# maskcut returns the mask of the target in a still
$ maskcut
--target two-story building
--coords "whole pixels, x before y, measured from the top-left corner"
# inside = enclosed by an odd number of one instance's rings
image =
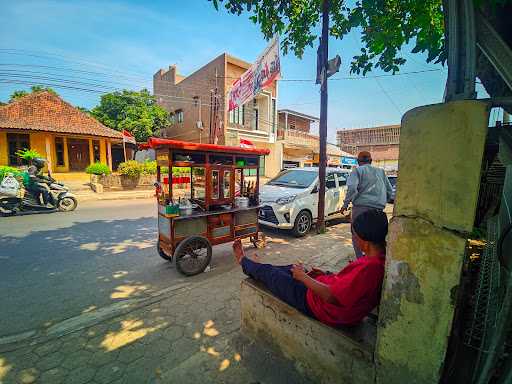
[[[340,148],[356,155],[361,151],[369,151],[372,155],[374,165],[384,168],[387,172],[396,172],[398,168],[399,149],[400,125],[388,125],[384,126],[352,129],[341,129],[337,131],[337,143]]]
[[[159,104],[174,115],[173,123],[161,134],[165,137],[180,140],[205,143],[212,142],[214,135],[218,144],[238,146],[243,139],[252,142],[256,147],[270,149],[271,153],[262,161],[260,171],[267,178],[275,176],[279,172],[282,161],[282,147],[276,144],[277,118],[276,106],[278,93],[278,88],[276,80],[251,100],[240,107],[228,112],[226,107],[229,92],[233,84],[252,64],[224,53],[188,76],[180,75],[175,65],[170,66],[167,70],[161,69],[153,75],[154,94]]]

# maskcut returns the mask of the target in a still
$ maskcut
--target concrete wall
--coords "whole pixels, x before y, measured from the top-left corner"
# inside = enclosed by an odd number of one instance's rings
[[[298,311],[275,297],[252,280],[248,279],[242,282],[240,295],[242,319],[241,326],[243,333],[259,342],[264,342],[271,345],[293,361],[298,369],[315,382],[325,384],[337,383],[344,384],[373,384],[375,375],[373,364],[373,348],[374,334],[363,326],[351,329],[350,334],[334,329],[304,315]]]
[[[380,307],[376,354],[377,368],[377,384],[407,383],[426,384],[438,383],[442,372],[455,309],[455,300],[465,253],[467,232],[472,231],[478,195],[481,165],[487,129],[488,115],[488,104],[476,101],[460,101],[412,109],[403,116],[400,142],[400,171],[393,219],[390,224],[385,279]]]

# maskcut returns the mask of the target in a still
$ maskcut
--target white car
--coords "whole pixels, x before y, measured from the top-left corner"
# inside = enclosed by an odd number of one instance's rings
[[[307,167],[305,168],[295,168],[284,170],[260,189],[260,202],[259,223],[263,225],[276,228],[292,230],[295,236],[300,237],[307,234],[318,215],[318,167]],[[346,191],[346,181],[350,173],[349,170],[337,168],[326,168],[325,220],[329,220],[344,217],[341,212]]]

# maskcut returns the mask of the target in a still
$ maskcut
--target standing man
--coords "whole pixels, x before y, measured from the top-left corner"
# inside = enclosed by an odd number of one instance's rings
[[[351,202],[352,206],[351,220],[352,242],[355,253],[358,259],[364,255],[358,246],[354,236],[353,224],[355,220],[360,214],[369,210],[377,209],[382,211],[392,196],[392,187],[383,169],[375,167],[371,165],[372,161],[371,155],[368,151],[363,151],[358,154],[358,160],[359,167],[355,168],[347,180],[347,191],[342,210],[344,214]]]

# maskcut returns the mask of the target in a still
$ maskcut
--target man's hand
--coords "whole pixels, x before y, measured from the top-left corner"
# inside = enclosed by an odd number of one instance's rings
[[[304,280],[307,276],[307,275],[304,269],[303,265],[299,264],[294,264],[291,269],[292,274],[293,278],[299,281],[304,281]]]
[[[321,270],[313,267],[311,271],[307,273],[307,275],[313,278],[315,278],[317,277],[325,274],[325,272]]]
[[[345,215],[345,214],[347,210],[347,208],[346,207],[342,207],[341,210],[341,214],[344,215]]]

